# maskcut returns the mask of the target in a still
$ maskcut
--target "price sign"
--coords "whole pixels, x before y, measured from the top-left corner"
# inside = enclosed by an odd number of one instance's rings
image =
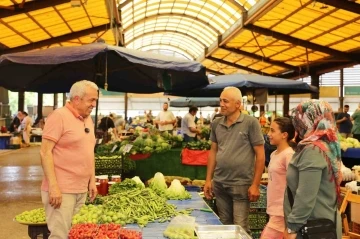
[[[114,145],[111,151],[111,153],[113,153],[117,147],[117,145]]]
[[[124,153],[128,153],[131,149],[131,148],[134,146],[130,144],[126,144],[123,151]]]

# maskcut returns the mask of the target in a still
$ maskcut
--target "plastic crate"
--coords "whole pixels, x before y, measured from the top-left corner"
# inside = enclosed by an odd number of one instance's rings
[[[250,204],[250,208],[267,208],[267,187],[263,185],[260,185],[260,196],[258,201],[256,202],[251,202]]]
[[[249,211],[249,213],[266,213],[267,208],[250,208]]]
[[[268,215],[265,213],[250,213],[249,216],[249,225],[250,229],[259,229],[259,230],[264,228],[268,221]]]

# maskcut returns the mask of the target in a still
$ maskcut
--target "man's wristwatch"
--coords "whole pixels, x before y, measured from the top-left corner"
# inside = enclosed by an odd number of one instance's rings
[[[287,228],[288,235],[289,234],[296,234],[297,232],[292,230],[289,228]]]

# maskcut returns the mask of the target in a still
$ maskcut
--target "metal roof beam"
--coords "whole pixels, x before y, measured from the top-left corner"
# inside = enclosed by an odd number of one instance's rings
[[[338,9],[342,9],[347,11],[352,12],[356,14],[360,14],[360,4],[347,0],[316,0],[316,1],[333,7]]]
[[[109,30],[110,28],[110,23],[106,24],[104,24],[99,26],[84,30],[67,34],[57,37],[56,37],[41,41],[32,43],[25,45],[13,48],[6,49],[2,51],[0,51],[0,55],[5,54],[20,52],[37,49],[43,47],[50,45],[68,41],[74,39],[102,31]]]
[[[208,56],[206,59],[223,64],[239,69],[254,73],[256,74],[268,76],[272,76],[272,75],[256,70],[240,65],[220,59],[214,57]]]
[[[313,43],[284,34],[267,29],[258,26],[252,25],[247,25],[243,27],[250,31],[251,31],[268,36],[271,36],[277,39],[291,43],[295,45],[301,46],[305,48],[308,48],[328,54],[332,56],[353,61],[359,61],[360,57],[360,56],[353,55],[349,53],[338,51],[325,46],[320,45]]]
[[[281,74],[277,76],[279,77],[289,79],[298,79],[304,77],[306,77],[312,74],[317,74],[319,75],[345,68],[350,67],[356,65],[356,63],[354,62],[344,61],[346,62],[331,62],[311,67],[310,65],[310,69],[311,69],[309,73],[304,73],[304,72],[299,74],[298,72],[294,72],[285,74]]]
[[[126,1],[120,4],[119,4],[118,8],[119,10],[128,4],[134,1],[132,0],[126,0]]]
[[[217,71],[207,68],[206,67],[206,72],[208,72],[215,75],[226,75],[224,73]]]
[[[236,49],[238,48],[233,48],[224,46],[220,46],[219,48],[234,53],[250,58],[274,65],[284,68],[297,71],[301,70],[301,68],[287,64],[286,63],[274,60],[269,59],[271,58],[263,57],[261,56],[256,54],[247,52],[242,50]]]
[[[4,18],[19,14],[26,13],[33,11],[39,10],[44,8],[51,7],[62,4],[67,3],[68,3],[70,7],[70,1],[68,0],[38,0],[34,1],[31,1],[19,4],[15,4],[11,7],[9,7],[14,9],[10,10],[12,9],[0,9],[0,18]]]

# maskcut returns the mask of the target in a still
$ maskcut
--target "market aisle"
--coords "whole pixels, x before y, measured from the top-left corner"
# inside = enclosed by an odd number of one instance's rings
[[[42,206],[40,194],[40,186],[43,173],[40,162],[39,147],[31,147],[18,150],[14,152],[4,154],[0,154],[0,215],[2,215],[2,224],[0,228],[0,239],[16,239],[29,238],[27,234],[27,227],[19,224],[13,221],[14,216],[26,210],[30,210]]]

